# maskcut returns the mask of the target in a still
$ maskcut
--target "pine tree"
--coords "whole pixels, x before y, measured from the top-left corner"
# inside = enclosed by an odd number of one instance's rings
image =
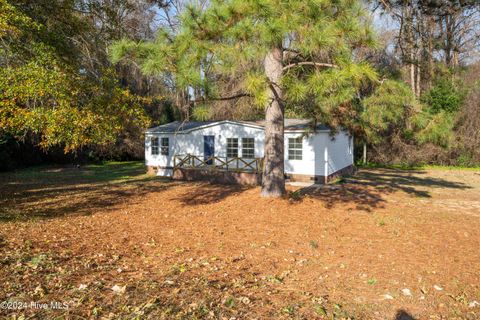
[[[350,0],[213,0],[206,9],[189,6],[180,17],[180,29],[174,33],[162,28],[153,42],[135,42],[124,40],[117,42],[111,49],[112,61],[134,60],[146,74],[161,75],[175,82],[178,88],[193,87],[202,93],[201,100],[250,98],[253,104],[265,108],[265,144],[262,186],[262,197],[277,197],[285,194],[284,166],[284,114],[289,105],[299,105],[307,101],[314,104],[317,110],[314,114],[327,118],[333,115],[341,103],[351,100],[355,96],[356,88],[366,79],[375,79],[375,73],[366,63],[354,63],[355,50],[362,46],[373,44],[373,35],[368,24],[368,19],[360,1]],[[223,95],[214,84],[219,75],[238,76],[241,73],[244,90]]]

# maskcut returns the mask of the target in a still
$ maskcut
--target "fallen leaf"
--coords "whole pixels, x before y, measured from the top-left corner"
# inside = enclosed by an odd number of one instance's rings
[[[124,294],[126,290],[126,286],[121,286],[115,285],[110,289],[113,291],[118,294]]]
[[[412,295],[410,290],[407,288],[405,288],[401,290],[402,294],[406,296],[410,296]]]
[[[475,301],[470,302],[468,305],[469,308],[474,308],[478,306],[480,306],[480,303],[479,302],[474,300]]]

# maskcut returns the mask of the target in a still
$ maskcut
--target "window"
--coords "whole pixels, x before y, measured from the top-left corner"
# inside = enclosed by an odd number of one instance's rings
[[[169,155],[169,139],[168,137],[164,137],[162,138],[161,139],[161,154],[164,155]]]
[[[152,137],[151,140],[151,154],[154,155],[158,155],[159,153],[159,138],[157,137]]]
[[[348,141],[348,148],[349,154],[352,154],[353,150],[352,149],[352,140],[353,140],[351,136],[349,136]]]
[[[227,138],[227,158],[231,158],[238,157],[238,138]]]
[[[299,138],[289,138],[288,141],[288,159],[291,160],[302,160],[302,142],[303,138],[301,137],[297,137]]]
[[[242,156],[243,158],[252,159],[254,158],[254,138],[242,138]]]

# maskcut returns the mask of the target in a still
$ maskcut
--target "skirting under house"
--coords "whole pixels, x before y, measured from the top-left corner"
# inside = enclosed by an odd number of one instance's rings
[[[261,184],[261,171],[263,167],[263,156],[265,135],[263,122],[226,121],[196,122],[174,122],[146,130],[145,155],[148,173],[185,180],[204,180],[216,183],[233,183],[251,185]],[[343,174],[350,174],[353,170],[353,137],[346,131],[332,132],[331,128],[321,125],[312,125],[308,120],[292,119],[285,119],[285,141],[285,175],[288,180],[321,183],[326,183]]]
[[[261,172],[240,172],[210,169],[186,168],[163,168],[171,171],[172,173],[170,177],[175,180],[196,181],[207,181],[212,183],[225,184],[235,184],[256,186],[257,185],[261,185],[262,177]],[[342,176],[354,174],[355,169],[353,165],[352,165],[326,177],[324,176],[312,176],[297,174],[285,174],[286,180],[292,182],[312,182],[316,184],[326,184]],[[159,168],[152,166],[147,166],[147,173],[153,175],[157,175]]]

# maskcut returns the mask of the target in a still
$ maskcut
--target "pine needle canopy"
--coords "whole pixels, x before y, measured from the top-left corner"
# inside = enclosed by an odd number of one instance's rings
[[[357,50],[375,45],[374,35],[369,23],[369,18],[360,1],[354,0],[241,0],[221,1],[215,0],[204,10],[190,5],[180,17],[181,27],[175,32],[161,27],[154,42],[137,42],[122,40],[112,46],[111,57],[113,62],[124,60],[136,62],[144,73],[174,79],[176,86],[200,88],[206,100],[224,95],[216,85],[218,78],[224,76],[240,78],[244,92],[251,97],[253,104],[263,107],[269,98],[269,84],[264,72],[262,61],[273,46],[281,46],[283,50],[283,67],[281,86],[285,94],[283,98],[287,107],[301,105],[308,101],[316,107],[308,115],[327,117],[341,104],[352,99],[358,87],[367,82],[376,80],[376,73],[368,64],[355,62]]]

